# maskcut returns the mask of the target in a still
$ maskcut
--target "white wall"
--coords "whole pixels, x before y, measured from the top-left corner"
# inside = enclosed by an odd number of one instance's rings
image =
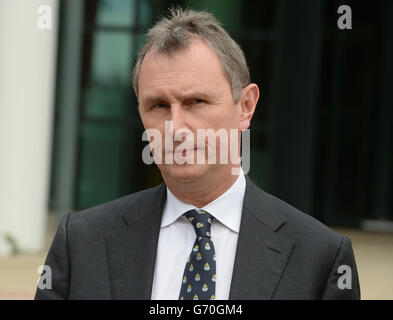
[[[58,0],[0,0],[0,254],[8,254],[11,248],[4,239],[4,235],[8,233],[12,235],[22,250],[36,251],[43,248],[46,232],[47,202],[49,187],[50,161],[50,151],[52,135],[53,110],[55,83],[55,71],[57,44]],[[44,23],[43,14],[39,14],[38,10],[41,5],[47,5],[51,9],[52,19],[52,29],[39,29],[38,20]]]

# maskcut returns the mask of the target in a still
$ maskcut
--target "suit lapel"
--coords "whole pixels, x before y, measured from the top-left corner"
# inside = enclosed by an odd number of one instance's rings
[[[251,299],[272,299],[286,266],[288,258],[293,247],[294,243],[278,234],[279,228],[285,224],[285,220],[274,210],[270,196],[255,186],[246,175],[247,183],[238,242],[229,298],[234,300]]]
[[[119,225],[113,230],[117,230],[116,234],[111,234],[106,236],[106,245],[111,286],[112,296],[113,299],[135,299],[146,300],[151,298],[151,294],[159,233],[163,208],[165,202],[166,192],[165,184],[161,184],[150,192],[143,195],[130,206],[117,221]]]

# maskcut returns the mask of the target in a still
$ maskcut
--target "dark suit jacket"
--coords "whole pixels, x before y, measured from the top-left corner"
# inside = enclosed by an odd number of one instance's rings
[[[258,188],[246,176],[246,190],[229,299],[360,299],[360,292],[357,270],[350,240],[337,234],[313,218]],[[45,263],[52,268],[52,289],[37,289],[35,299],[150,299],[151,295],[158,239],[162,214],[166,196],[166,185],[161,185],[79,212],[65,215],[60,223]],[[340,276],[348,276],[349,272],[338,271],[341,264],[351,267],[351,289],[340,289],[338,283]]]

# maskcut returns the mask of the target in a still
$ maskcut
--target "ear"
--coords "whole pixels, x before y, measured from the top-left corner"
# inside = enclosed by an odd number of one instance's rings
[[[254,113],[259,97],[259,89],[257,85],[252,83],[247,86],[243,88],[240,100],[241,113],[240,117],[239,130],[242,131],[248,129],[250,126],[251,119]]]

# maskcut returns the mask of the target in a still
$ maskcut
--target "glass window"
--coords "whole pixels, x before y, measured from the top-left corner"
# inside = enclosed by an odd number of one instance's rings
[[[97,11],[96,24],[103,26],[121,26],[130,27],[135,25],[135,20],[136,0],[99,0],[98,5]]]
[[[110,86],[119,86],[123,87],[130,82],[132,70],[133,48],[133,37],[126,33],[117,33],[105,31],[98,31],[93,34],[92,57],[90,78],[93,83],[104,84]]]
[[[86,208],[118,197],[120,193],[121,179],[121,170],[123,142],[125,133],[123,128],[117,124],[108,123],[104,125],[100,123],[85,122],[82,128],[80,155],[77,201],[79,209]]]
[[[127,89],[106,87],[97,85],[88,88],[84,93],[84,101],[85,113],[84,113],[87,118],[101,118],[105,117],[112,118],[120,118],[124,116],[126,112],[127,94]]]

